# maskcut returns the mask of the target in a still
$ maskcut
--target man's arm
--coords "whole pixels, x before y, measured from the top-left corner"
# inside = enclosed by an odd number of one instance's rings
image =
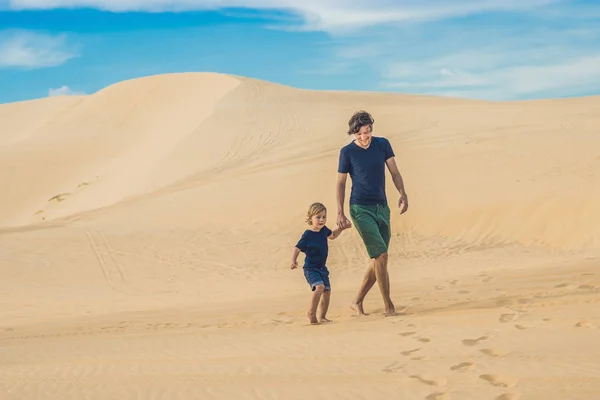
[[[386,160],[386,164],[390,173],[392,177],[393,182],[398,191],[400,195],[399,205],[401,208],[401,214],[407,210],[408,206],[408,202],[403,179],[395,161],[395,157],[391,157]]]
[[[337,209],[338,215],[344,215],[344,206],[346,186],[347,177],[347,173],[338,173],[337,186],[336,184],[337,191],[336,189],[337,197]]]
[[[338,173],[338,177],[336,186],[337,208],[337,225],[341,228],[345,227],[346,221],[344,209],[345,194],[346,190],[347,173]]]

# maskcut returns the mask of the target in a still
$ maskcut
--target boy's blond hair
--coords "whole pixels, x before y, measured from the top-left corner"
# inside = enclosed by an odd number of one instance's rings
[[[312,225],[312,217],[318,214],[324,210],[327,210],[325,206],[321,203],[317,202],[312,204],[311,204],[308,210],[307,215],[306,223],[309,225]]]

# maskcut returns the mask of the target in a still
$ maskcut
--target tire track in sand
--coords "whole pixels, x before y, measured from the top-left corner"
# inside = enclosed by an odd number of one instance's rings
[[[127,278],[125,273],[114,256],[114,251],[106,239],[105,235],[101,231],[96,231],[87,227],[84,227],[90,246],[92,249],[98,265],[107,284],[111,289],[124,294],[130,294],[124,290],[127,286]]]

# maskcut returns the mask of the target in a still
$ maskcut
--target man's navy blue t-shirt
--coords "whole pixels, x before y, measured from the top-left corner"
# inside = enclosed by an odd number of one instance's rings
[[[352,187],[349,204],[366,205],[387,204],[387,200],[385,190],[385,164],[386,160],[394,156],[393,150],[388,140],[382,137],[372,137],[369,147],[365,149],[352,142],[345,146],[340,150],[338,172],[343,173],[349,173],[352,180]]]
[[[325,225],[320,231],[316,232],[308,229],[305,231],[296,245],[296,247],[305,253],[305,257],[304,268],[322,268],[326,267],[326,262],[328,255],[328,238],[333,232]]]

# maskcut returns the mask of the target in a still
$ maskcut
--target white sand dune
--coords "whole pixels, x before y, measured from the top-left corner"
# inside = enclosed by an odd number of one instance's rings
[[[0,274],[0,399],[148,399],[152,398],[253,399],[594,399],[600,396],[600,150],[600,97],[498,103],[434,97],[372,93],[307,91],[231,75],[192,73],[153,76],[118,83],[89,96],[60,97],[0,105]],[[408,214],[392,216],[393,232],[390,259],[393,298],[398,308],[407,307],[400,316],[385,318],[376,286],[364,304],[369,316],[354,317],[348,307],[369,260],[355,229],[331,244],[329,265],[333,286],[330,314],[335,323],[309,327],[305,317],[309,291],[301,272],[287,269],[292,247],[305,227],[302,219],[310,202],[322,201],[330,208],[330,226],[335,223],[335,182],[339,149],[351,140],[346,133],[348,117],[361,108],[375,116],[375,134],[387,137],[394,147],[411,202]],[[389,177],[388,192],[392,206],[398,200]]]

